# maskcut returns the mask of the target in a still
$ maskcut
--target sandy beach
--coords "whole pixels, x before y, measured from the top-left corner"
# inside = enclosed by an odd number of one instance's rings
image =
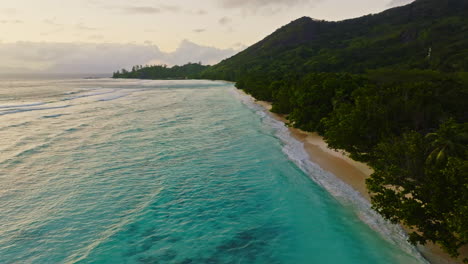
[[[310,160],[325,170],[332,173],[344,182],[349,185],[357,191],[370,202],[370,196],[366,187],[365,180],[374,172],[367,164],[355,161],[348,157],[346,153],[337,151],[329,148],[327,144],[321,136],[316,133],[306,132],[295,128],[289,127],[292,136],[304,144],[304,147],[309,156]],[[453,260],[449,255],[443,252],[441,248],[433,244],[417,247],[421,253],[430,263],[437,264],[459,264],[463,263],[461,259],[458,261]],[[266,109],[271,111],[271,103],[263,101],[255,100],[252,96],[252,100]],[[283,116],[270,112],[268,113],[277,120],[287,123],[287,119]],[[410,230],[404,226],[403,227],[406,231]],[[242,90],[238,91],[245,94]]]

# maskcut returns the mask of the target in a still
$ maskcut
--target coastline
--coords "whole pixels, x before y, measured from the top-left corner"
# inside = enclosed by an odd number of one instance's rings
[[[302,143],[309,157],[309,160],[318,165],[324,170],[333,174],[338,178],[350,186],[355,190],[370,203],[370,197],[366,186],[365,181],[374,172],[367,164],[353,160],[343,152],[341,152],[328,148],[327,144],[321,136],[316,133],[308,132],[292,127],[287,127],[294,138]],[[431,243],[425,245],[418,245],[417,248],[421,255],[432,264],[462,264],[462,260],[454,260],[438,246]],[[252,101],[264,108],[271,117],[286,124],[288,120],[283,116],[270,111],[272,106],[271,102],[260,101],[247,94],[242,89],[237,91],[252,98]],[[408,233],[410,229],[402,225],[403,229]]]

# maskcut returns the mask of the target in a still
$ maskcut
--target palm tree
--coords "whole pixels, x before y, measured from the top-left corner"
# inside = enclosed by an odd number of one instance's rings
[[[446,163],[449,156],[462,156],[467,151],[468,145],[468,123],[460,124],[456,123],[453,119],[449,119],[448,121],[442,124],[437,132],[427,134],[426,138],[430,143],[429,154],[426,160],[426,164],[434,164],[438,166]]]

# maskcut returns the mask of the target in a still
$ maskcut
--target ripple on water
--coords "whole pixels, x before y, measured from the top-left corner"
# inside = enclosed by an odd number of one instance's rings
[[[301,264],[312,263],[330,263],[351,264],[363,260],[369,263],[421,263],[418,259],[385,240],[357,217],[352,206],[341,204],[315,183],[282,151],[291,144],[278,135],[276,124],[269,123],[265,115],[259,116],[258,109],[249,109],[232,93],[234,85],[219,82],[193,81],[150,81],[105,79],[44,82],[22,85],[16,92],[25,98],[1,104],[17,107],[0,108],[0,113],[25,109],[29,112],[0,116],[0,146],[5,146],[0,154],[0,254],[0,263],[209,263]],[[310,170],[314,180],[324,176],[320,170]],[[25,102],[51,102],[46,106],[21,104]],[[6,94],[11,90],[5,90],[0,83],[0,94]],[[74,106],[64,109],[65,101]]]

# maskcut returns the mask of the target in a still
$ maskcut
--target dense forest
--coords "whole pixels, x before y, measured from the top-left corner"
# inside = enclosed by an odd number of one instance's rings
[[[129,71],[125,69],[118,71],[113,73],[113,78],[122,78],[145,79],[192,79],[198,77],[202,71],[206,70],[208,66],[201,65],[201,63],[189,63],[182,66],[178,66],[168,67],[165,65],[155,65],[145,66],[139,65],[135,66]]]
[[[367,182],[374,209],[390,220],[396,223],[400,222],[417,230],[409,235],[411,242],[424,244],[429,241],[439,244],[454,257],[458,255],[458,249],[468,242],[468,111],[467,107],[468,89],[468,73],[456,73],[450,74],[427,70],[385,70],[370,71],[366,74],[332,73],[310,73],[303,76],[293,76],[271,83],[273,107],[272,111],[287,115],[290,125],[309,131],[316,131],[323,135],[330,148],[348,151],[353,159],[366,162],[373,168],[374,172]]]
[[[438,244],[453,257],[458,257],[460,248],[468,244],[468,0],[417,0],[411,4],[387,10],[381,13],[338,22],[319,21],[304,17],[290,23],[244,51],[216,65],[203,69],[190,77],[235,81],[237,86],[260,100],[272,101],[272,111],[286,115],[290,125],[309,131],[316,131],[323,136],[331,148],[347,151],[354,159],[368,163],[375,170],[367,182],[374,209],[392,222],[404,224],[414,230],[410,235],[410,242],[424,244],[429,241]],[[114,77],[155,78],[171,78],[164,75],[144,75],[149,69],[142,68],[123,75],[118,73]]]

